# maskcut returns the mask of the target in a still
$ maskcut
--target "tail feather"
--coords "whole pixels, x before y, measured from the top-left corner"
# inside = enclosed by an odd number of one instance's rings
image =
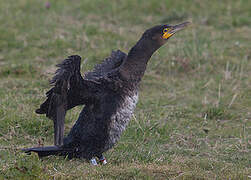
[[[73,150],[62,148],[64,147],[52,146],[46,146],[44,147],[36,147],[32,148],[22,149],[25,153],[30,154],[32,152],[33,152],[37,153],[39,157],[43,157],[51,155],[60,155],[65,156],[71,152]]]

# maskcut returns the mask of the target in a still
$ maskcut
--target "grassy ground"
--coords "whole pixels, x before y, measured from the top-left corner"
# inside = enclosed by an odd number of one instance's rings
[[[250,179],[251,173],[251,38],[251,1],[245,0],[200,1],[154,0],[145,1],[141,0],[105,0],[101,1],[91,0],[69,0],[51,1],[49,8],[45,6],[46,2],[41,0],[0,1],[0,142],[0,179],[151,179]],[[82,67],[82,72],[89,70],[96,64],[109,55],[112,50],[120,49],[127,53],[145,29],[157,24],[166,23],[173,24],[187,20],[191,20],[192,26],[174,37],[152,57],[145,76],[141,85],[140,99],[134,117],[117,145],[105,154],[109,162],[106,166],[91,167],[87,162],[78,159],[68,160],[61,157],[48,157],[40,161],[36,155],[26,156],[18,149],[32,146],[53,144],[53,130],[52,122],[43,116],[36,115],[34,111],[45,98],[44,94],[49,88],[48,80],[52,77],[56,64],[70,54],[80,54],[86,62]],[[82,107],[78,107],[68,113],[66,121],[66,132],[68,132]]]

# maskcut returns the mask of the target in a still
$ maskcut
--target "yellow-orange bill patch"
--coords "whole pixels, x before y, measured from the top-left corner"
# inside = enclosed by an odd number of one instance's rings
[[[171,33],[165,32],[162,37],[165,39],[169,39],[168,38],[173,35],[173,33]]]

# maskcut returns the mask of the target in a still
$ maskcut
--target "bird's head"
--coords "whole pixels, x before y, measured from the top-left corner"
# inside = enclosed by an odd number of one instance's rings
[[[128,79],[136,80],[140,80],[144,73],[148,61],[151,57],[154,52],[167,42],[168,39],[176,33],[181,30],[185,28],[189,23],[190,22],[185,22],[180,24],[174,25],[167,25],[167,24],[155,26],[145,31],[140,39],[136,44],[136,45],[132,47],[128,54],[126,61],[124,61],[120,69],[120,72],[123,78]]]
[[[180,24],[174,25],[169,25],[165,24],[163,25],[158,25],[151,28],[145,31],[142,37],[142,38],[147,40],[154,44],[158,47],[160,47],[166,43],[168,39],[174,35],[174,34],[183,29],[189,24],[191,23],[189,22],[185,22]]]

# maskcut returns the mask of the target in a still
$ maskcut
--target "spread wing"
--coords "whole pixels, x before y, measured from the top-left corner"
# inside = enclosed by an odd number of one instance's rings
[[[64,130],[64,123],[66,111],[78,105],[88,103],[91,99],[95,97],[95,90],[99,89],[96,83],[90,80],[83,79],[80,73],[80,69],[81,57],[76,55],[73,56],[70,56],[61,63],[56,66],[60,68],[58,68],[54,77],[50,82],[53,86],[46,94],[47,98],[44,103],[40,105],[40,108],[36,110],[36,113],[41,114],[46,114],[46,116],[53,120],[54,124],[54,144],[58,146],[63,144]]]
[[[120,66],[127,55],[123,52],[119,50],[115,51],[112,51],[111,55],[102,62],[103,63],[98,64],[95,66],[93,71],[85,74],[85,79],[96,79],[103,78],[108,73],[114,70]]]
[[[58,68],[54,76],[50,82],[53,86],[46,94],[47,98],[45,102],[41,104],[39,109],[36,110],[36,113],[41,114],[46,114],[47,117],[53,119],[56,114],[57,108],[58,106],[62,106],[66,110],[70,109],[78,105],[85,104],[89,98],[94,96],[94,89],[97,84],[91,80],[87,80],[83,79],[80,73],[80,69],[81,57],[77,55],[73,55],[75,56],[70,56],[61,63],[56,66],[60,68]]]
[[[78,105],[85,104],[89,103],[97,97],[100,89],[102,89],[103,82],[108,82],[106,75],[107,73],[112,71],[121,65],[123,61],[126,56],[126,54],[118,50],[119,51],[113,51],[110,57],[106,58],[101,64],[95,66],[94,70],[86,74],[84,79],[81,75],[80,70],[81,57],[77,55],[70,56],[61,63],[56,66],[60,68],[58,68],[54,77],[50,82],[53,86],[46,94],[47,98],[44,103],[40,105],[40,108],[36,110],[36,113],[41,114],[46,114],[47,117],[53,120],[54,124],[54,141],[55,145],[63,145],[64,127],[64,123],[66,111]]]

